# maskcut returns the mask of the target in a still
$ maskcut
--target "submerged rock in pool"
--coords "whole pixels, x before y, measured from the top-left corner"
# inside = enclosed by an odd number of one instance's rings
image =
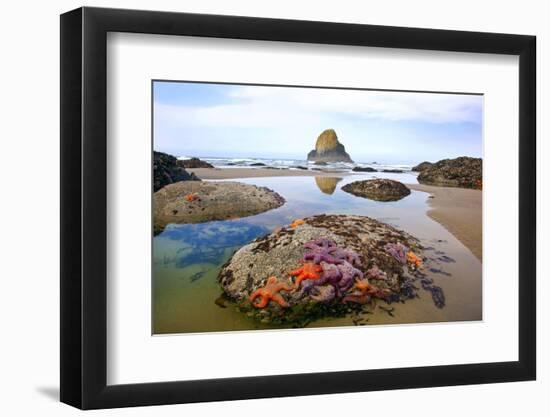
[[[184,181],[168,185],[154,193],[153,199],[154,225],[155,234],[160,233],[167,224],[200,223],[215,220],[225,220],[255,215],[271,209],[279,207],[285,203],[284,198],[277,193],[267,188],[236,182],[205,182]]]
[[[342,190],[357,196],[379,201],[398,201],[411,193],[410,189],[403,184],[397,181],[388,179],[374,179],[372,180],[356,181],[348,184],[342,187]]]
[[[223,267],[219,274],[219,282],[226,295],[239,303],[239,309],[266,322],[297,324],[321,315],[335,315],[344,314],[351,308],[373,303],[375,299],[394,302],[416,297],[413,282],[424,277],[421,271],[422,248],[416,238],[393,227],[365,216],[345,215],[319,215],[303,219],[303,223],[294,228],[288,226],[266,236],[259,238],[239,249]],[[397,245],[411,255],[403,262],[390,249]],[[255,297],[262,293],[265,299],[258,303]],[[409,263],[407,259],[415,259],[414,263]],[[265,301],[274,298],[276,302]]]

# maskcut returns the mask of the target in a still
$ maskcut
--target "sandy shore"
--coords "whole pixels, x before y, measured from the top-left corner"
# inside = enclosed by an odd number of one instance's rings
[[[224,169],[218,168],[188,168],[187,171],[195,173],[199,178],[207,180],[244,178],[268,177],[295,176],[320,176],[341,177],[351,175],[347,172],[332,170],[327,170],[319,171],[315,170],[283,169],[249,168],[228,168]]]
[[[441,187],[413,184],[407,184],[408,187],[414,190],[430,193],[433,197],[428,199],[430,207],[428,215],[443,226],[466,246],[478,259],[482,260],[482,192],[478,190],[446,187]]]

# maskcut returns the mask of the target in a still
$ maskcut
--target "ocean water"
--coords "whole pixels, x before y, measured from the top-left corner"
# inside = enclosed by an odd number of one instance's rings
[[[340,188],[347,183],[359,179],[398,175],[404,183],[403,174],[371,173],[355,174],[344,177],[280,177],[239,179],[240,182],[269,187],[285,197],[286,203],[279,208],[242,219],[180,225],[171,224],[153,240],[153,333],[161,334],[267,329],[279,329],[276,325],[260,323],[237,311],[233,304],[223,299],[217,276],[222,266],[234,252],[257,237],[267,234],[279,227],[291,223],[294,219],[319,214],[355,214],[368,216],[392,225],[417,237],[427,249],[425,255],[431,258],[432,271],[425,271],[445,291],[446,305],[442,310],[434,306],[430,293],[420,290],[421,297],[395,306],[391,316],[378,308],[365,324],[394,324],[482,320],[482,306],[481,291],[482,273],[481,262],[460,242],[443,227],[426,215],[428,194],[417,191],[397,202],[381,202],[360,198],[344,192]],[[346,326],[354,325],[353,316],[338,318],[325,318],[310,323],[307,327]]]
[[[286,169],[301,169],[297,167],[312,169],[320,167],[313,162],[299,159],[279,159],[257,158],[230,158],[202,156],[198,158],[220,168],[257,168],[257,164],[262,164],[268,167]],[[410,172],[413,166],[408,164],[391,164],[374,161],[369,162],[356,162],[352,163],[338,162],[332,162],[322,166],[323,169],[332,170],[337,170],[343,172],[349,172],[355,167],[370,167],[380,171],[386,169],[398,169],[406,172]],[[192,158],[189,156],[179,156],[178,159],[183,160]]]

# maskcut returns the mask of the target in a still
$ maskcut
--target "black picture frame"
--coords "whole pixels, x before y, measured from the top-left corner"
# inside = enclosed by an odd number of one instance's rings
[[[146,11],[94,8],[83,7],[61,15],[61,362],[61,401],[81,409],[89,409],[322,394],[532,380],[536,378],[536,55],[536,38],[532,36],[288,20]],[[507,362],[282,375],[119,385],[107,385],[107,287],[106,283],[107,233],[107,180],[106,41],[108,32],[120,32],[328,44],[514,55],[519,56],[519,305],[519,361]]]

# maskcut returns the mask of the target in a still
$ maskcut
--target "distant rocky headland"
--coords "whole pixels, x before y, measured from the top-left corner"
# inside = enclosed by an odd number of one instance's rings
[[[192,173],[188,173],[178,162],[177,158],[171,155],[165,153],[154,151],[153,154],[153,184],[154,192],[158,191],[166,185],[181,181],[199,181],[201,180]]]
[[[315,149],[309,152],[307,158],[308,161],[323,162],[348,162],[353,163],[353,161],[345,149],[344,145],[339,142],[337,135],[334,129],[327,129],[320,134],[316,142]]]

